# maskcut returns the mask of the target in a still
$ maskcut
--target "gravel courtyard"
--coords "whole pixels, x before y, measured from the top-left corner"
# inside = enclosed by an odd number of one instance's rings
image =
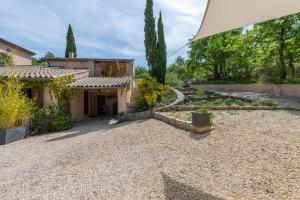
[[[187,200],[192,199],[210,200],[231,199],[300,199],[300,112],[274,111],[217,111],[215,115],[216,129],[204,135],[197,135],[180,130],[155,120],[150,120],[114,125],[108,125],[108,121],[92,121],[81,124],[70,131],[33,137],[5,146],[0,146],[0,200],[29,199],[122,199],[126,200],[165,199]]]

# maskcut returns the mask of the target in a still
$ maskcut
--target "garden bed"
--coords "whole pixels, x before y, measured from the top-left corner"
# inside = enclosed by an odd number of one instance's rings
[[[167,106],[175,101],[177,97],[176,94],[171,88],[167,87],[167,88],[162,97],[159,101],[159,102],[156,106],[156,108],[164,107]]]
[[[274,102],[273,101],[268,99],[262,100],[254,100],[237,97],[230,96],[226,96],[218,93],[213,92],[200,89],[195,89],[187,88],[189,89],[184,89],[183,93],[185,94],[185,105],[196,105],[200,107],[225,107],[223,108],[230,107],[277,107],[278,105]]]

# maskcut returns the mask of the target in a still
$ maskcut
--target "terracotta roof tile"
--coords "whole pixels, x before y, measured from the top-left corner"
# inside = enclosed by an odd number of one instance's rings
[[[135,60],[133,59],[124,59],[108,58],[61,58],[57,57],[55,58],[48,58],[45,60],[50,61],[58,61],[67,62],[71,61],[76,62],[86,62],[90,61],[101,62],[132,62]]]
[[[0,77],[4,78],[8,78],[10,76],[26,79],[41,79],[45,80],[55,78],[66,76],[74,75],[78,75],[84,73],[89,72],[89,70],[84,70],[64,69],[45,67],[0,67]]]
[[[126,87],[129,83],[131,79],[131,77],[127,76],[125,77],[89,77],[78,80],[75,82],[70,84],[69,87],[76,88],[115,88]]]

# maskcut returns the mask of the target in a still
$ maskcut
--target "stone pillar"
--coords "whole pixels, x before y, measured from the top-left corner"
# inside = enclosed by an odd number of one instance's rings
[[[118,91],[118,112],[120,113],[125,112],[126,114],[127,110],[127,92],[126,88],[119,88]]]

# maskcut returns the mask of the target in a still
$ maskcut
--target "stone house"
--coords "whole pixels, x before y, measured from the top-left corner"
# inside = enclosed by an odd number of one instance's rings
[[[10,42],[1,38],[0,39],[0,52],[8,53],[9,54],[13,55],[13,60],[15,65],[19,66],[20,65],[28,65],[28,66],[32,64],[31,58],[35,55],[35,53],[20,46]]]
[[[44,82],[49,82],[56,78],[69,76],[73,75],[76,81],[67,86],[73,88],[73,96],[71,100],[71,112],[72,116],[75,121],[81,121],[89,117],[98,117],[110,115],[116,115],[119,113],[125,113],[129,111],[129,106],[132,99],[131,93],[134,87],[134,74],[121,76],[97,76],[91,77],[90,69],[86,68],[78,69],[80,68],[75,69],[60,67],[24,66],[16,66],[14,67],[0,67],[0,78],[4,79],[12,76],[28,82],[34,82],[41,86]],[[34,99],[36,104],[41,107],[54,104],[57,102],[54,95],[54,92],[44,86],[37,88],[24,88],[24,91],[30,99]],[[132,65],[128,65],[128,67],[133,67],[133,63]]]
[[[57,67],[61,69],[76,70],[89,70],[89,76],[78,80],[70,85],[74,90],[74,95],[71,104],[71,112],[73,117],[78,120],[83,120],[88,117],[92,116],[115,115],[119,113],[125,113],[129,111],[129,106],[132,100],[132,92],[135,86],[134,78],[135,76],[134,71],[134,59],[114,59],[92,58],[51,58],[47,60],[49,64],[49,68]]]
[[[71,112],[72,116],[75,121],[81,121],[89,117],[100,117],[108,115],[116,115],[119,113],[125,113],[129,111],[129,107],[133,100],[132,93],[135,87],[134,77],[135,78],[134,59],[114,59],[92,58],[73,58],[71,53],[71,58],[48,58],[48,66],[31,66],[31,56],[35,54],[30,51],[4,40],[0,40],[0,44],[2,51],[8,52],[8,48],[14,49],[15,55],[15,67],[0,67],[0,78],[4,79],[10,76],[16,77],[26,81],[41,82],[40,86],[44,82],[48,82],[56,78],[73,75],[76,81],[67,86],[73,89],[73,95],[71,102]],[[35,99],[37,106],[45,106],[57,103],[54,96],[54,92],[47,88],[24,88],[25,92],[30,98]]]

